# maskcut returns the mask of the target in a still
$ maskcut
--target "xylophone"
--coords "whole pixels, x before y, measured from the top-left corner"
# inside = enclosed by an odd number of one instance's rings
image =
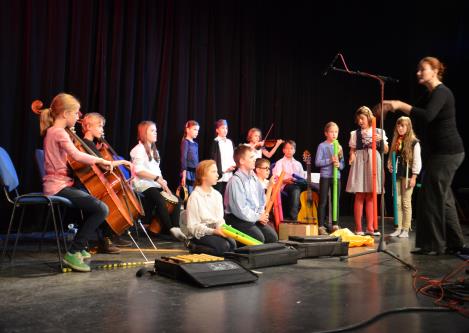
[[[166,256],[160,257],[164,260],[175,263],[187,263],[204,262],[221,261],[225,259],[222,257],[215,256],[206,254],[188,254],[190,255],[185,255],[169,256],[171,257]]]
[[[189,255],[180,255],[164,257],[155,260],[155,270],[157,274],[174,279],[182,281],[195,283],[202,287],[210,287],[220,285],[235,284],[239,283],[252,282],[258,279],[257,275],[248,270],[237,263],[220,257],[206,254],[191,254]]]

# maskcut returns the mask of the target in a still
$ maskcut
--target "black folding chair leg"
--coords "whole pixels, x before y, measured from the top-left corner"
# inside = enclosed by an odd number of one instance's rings
[[[42,248],[45,235],[47,228],[49,224],[50,218],[50,207],[47,207],[47,212],[46,217],[44,223],[43,232],[42,230],[41,240],[39,244],[39,251],[42,252]]]
[[[4,258],[7,252],[8,244],[13,222],[14,220],[16,209],[16,205],[14,205],[7,232],[5,240],[1,258],[0,259],[0,264],[3,263]],[[10,260],[11,262],[11,258],[10,256]]]
[[[50,207],[50,208],[52,215],[52,219],[53,221],[56,238],[57,248],[57,252],[59,260],[60,270],[61,272],[63,269],[62,256],[61,251],[60,238],[58,232],[56,216],[54,206],[51,202]]]
[[[23,222],[24,216],[25,207],[21,207],[21,213],[18,228],[14,245],[13,250],[11,257],[11,262],[13,261],[16,253],[16,250],[19,238],[20,235]]]
[[[60,230],[62,235],[65,252],[67,249],[67,242],[66,235],[64,231],[63,224],[65,220],[67,209],[68,208],[64,207],[64,215],[62,218],[61,213],[60,206],[56,206],[59,220]]]

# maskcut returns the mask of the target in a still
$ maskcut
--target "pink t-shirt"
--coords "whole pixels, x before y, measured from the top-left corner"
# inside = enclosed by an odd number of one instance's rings
[[[45,175],[43,178],[43,192],[47,195],[54,195],[64,188],[72,186],[73,182],[67,164],[67,157],[69,156],[76,161],[87,164],[94,164],[101,160],[100,158],[81,152],[76,148],[71,140],[69,135],[64,128],[51,126],[48,130],[44,139]]]

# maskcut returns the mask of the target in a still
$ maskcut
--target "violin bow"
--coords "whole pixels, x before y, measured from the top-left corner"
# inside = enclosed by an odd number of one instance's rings
[[[274,125],[274,123],[272,123],[263,140],[265,141],[269,135]]]

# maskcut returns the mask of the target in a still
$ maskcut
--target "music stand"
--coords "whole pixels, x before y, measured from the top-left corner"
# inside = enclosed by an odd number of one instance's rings
[[[380,126],[383,131],[384,129],[384,111],[383,107],[384,95],[384,88],[385,82],[389,82],[398,83],[398,80],[390,77],[358,71],[350,71],[347,67],[343,55],[339,52],[334,58],[332,62],[323,74],[324,76],[327,75],[330,70],[338,72],[342,72],[351,75],[365,77],[377,80],[380,85]],[[384,149],[381,149],[380,153],[381,159],[381,233],[377,249],[375,249],[347,256],[341,256],[339,260],[344,261],[356,257],[367,255],[369,254],[382,252],[387,254],[400,262],[409,268],[415,270],[414,266],[404,261],[397,255],[386,249],[386,243],[384,239],[384,176]],[[374,200],[374,223],[377,223],[377,190],[373,192]],[[340,57],[345,68],[346,69],[337,68],[333,66],[339,56]],[[372,140],[373,142],[374,156],[376,156],[376,138],[373,134]],[[374,183],[376,184],[376,179],[373,179]]]

